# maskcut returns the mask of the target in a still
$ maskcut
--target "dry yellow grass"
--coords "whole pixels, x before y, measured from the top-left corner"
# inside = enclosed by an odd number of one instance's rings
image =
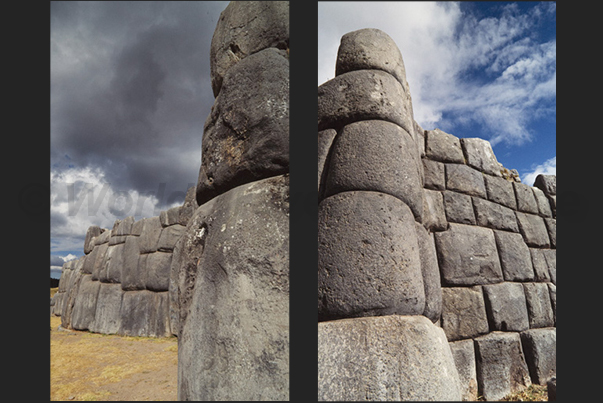
[[[51,400],[176,400],[177,354],[177,338],[160,339],[139,337],[123,337],[115,335],[102,335],[85,332],[57,332],[60,321],[60,317],[51,317]]]

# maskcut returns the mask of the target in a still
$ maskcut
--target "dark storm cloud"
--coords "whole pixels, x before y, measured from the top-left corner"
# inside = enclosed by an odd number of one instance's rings
[[[209,73],[209,45],[220,13],[228,2],[51,2],[51,163],[55,169],[99,167],[105,172],[105,179],[115,190],[157,191],[161,183],[167,183],[166,195],[176,191],[185,191],[189,183],[196,183],[200,162],[203,125],[213,102]]]

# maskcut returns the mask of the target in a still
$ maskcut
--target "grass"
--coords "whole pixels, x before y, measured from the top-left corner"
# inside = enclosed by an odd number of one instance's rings
[[[519,392],[511,394],[500,400],[502,401],[548,401],[547,386],[545,385],[536,385],[534,384]],[[478,401],[486,401],[482,396],[478,397]]]
[[[104,335],[80,331],[60,332],[57,329],[61,321],[60,317],[51,317],[51,400],[137,400],[146,398],[150,400],[175,400],[177,357],[177,341],[176,337],[166,338],[124,337],[113,335]]]

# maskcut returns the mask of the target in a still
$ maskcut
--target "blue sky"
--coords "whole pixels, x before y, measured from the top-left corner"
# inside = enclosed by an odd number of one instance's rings
[[[499,161],[508,169],[517,169],[523,182],[531,185],[537,173],[556,174],[556,2],[318,2],[318,85],[334,76],[336,55],[341,35],[362,28],[378,28],[390,35],[398,45],[403,56],[412,97],[415,119],[426,130],[439,128],[458,137],[479,137],[489,140]]]

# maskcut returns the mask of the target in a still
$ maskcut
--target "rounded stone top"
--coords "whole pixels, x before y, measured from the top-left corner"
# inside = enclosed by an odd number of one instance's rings
[[[263,49],[271,47],[282,49],[289,49],[289,1],[232,1],[221,14],[212,38],[210,54],[211,83],[214,96],[218,95],[227,70],[244,58]]]
[[[336,67],[336,76],[350,71],[368,69],[377,69],[382,70],[394,76],[402,85],[405,91],[408,92],[405,69],[401,53],[396,44],[390,36],[381,30],[373,28],[365,28],[345,34],[341,39],[341,43],[338,52]]]

